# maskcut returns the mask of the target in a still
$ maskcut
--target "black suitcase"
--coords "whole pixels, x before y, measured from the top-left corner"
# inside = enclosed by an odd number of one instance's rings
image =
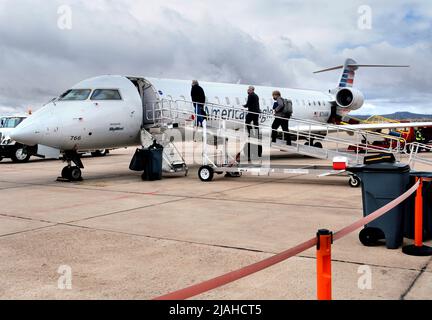
[[[143,149],[137,149],[131,161],[129,168],[130,170],[140,172],[140,171],[144,171],[146,166],[146,157],[145,150]]]

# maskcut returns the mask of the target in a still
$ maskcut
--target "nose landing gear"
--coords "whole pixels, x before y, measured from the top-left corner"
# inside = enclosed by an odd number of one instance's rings
[[[75,151],[71,151],[73,152],[65,152],[64,156],[64,160],[69,164],[65,167],[64,167],[61,173],[61,177],[58,178],[57,181],[64,182],[73,182],[82,181],[82,173],[81,169],[85,168],[81,160],[81,156]],[[76,166],[72,166],[72,163],[76,164],[74,165]]]
[[[65,167],[64,167],[61,174],[61,178],[70,181],[82,181],[82,173],[80,168],[76,166],[67,166]]]

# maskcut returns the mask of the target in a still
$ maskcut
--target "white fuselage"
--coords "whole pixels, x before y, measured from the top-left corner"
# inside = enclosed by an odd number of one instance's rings
[[[86,99],[75,101],[65,101],[57,100],[46,105],[35,113],[16,128],[12,134],[14,139],[26,145],[33,145],[40,144],[59,149],[63,151],[74,150],[84,151],[89,150],[117,148],[138,145],[140,140],[140,131],[143,126],[151,124],[152,109],[157,102],[163,100],[179,100],[190,101],[191,85],[190,81],[118,76],[102,76],[82,81],[71,89],[85,89],[91,92]],[[293,100],[294,118],[327,122],[331,114],[331,106],[334,99],[332,95],[316,91],[257,86],[255,91],[260,98],[261,108],[264,114],[270,114],[273,107],[272,91],[281,90],[283,97]],[[243,106],[246,102],[248,85],[201,82],[209,103],[229,106],[239,112],[225,110],[227,117],[243,119],[245,110]],[[102,100],[92,99],[93,93],[102,89],[115,89],[120,93],[121,99],[115,100]],[[266,121],[272,120],[268,116]]]

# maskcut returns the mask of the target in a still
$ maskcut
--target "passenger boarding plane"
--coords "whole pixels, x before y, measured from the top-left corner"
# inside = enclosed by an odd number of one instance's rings
[[[140,145],[141,129],[153,125],[154,106],[161,100],[179,100],[190,101],[191,81],[107,75],[82,81],[43,107],[19,125],[11,134],[11,138],[27,146],[42,145],[60,150],[69,165],[62,170],[62,177],[72,180],[81,179],[81,170],[84,166],[79,158],[82,151],[117,148]],[[280,90],[283,96],[293,101],[294,118],[319,121],[324,124],[332,121],[338,116],[345,115],[362,107],[364,103],[364,95],[358,90],[353,88],[355,73],[360,67],[409,67],[392,65],[361,65],[348,58],[344,65],[326,69],[319,72],[343,69],[342,76],[338,88],[328,93],[308,90],[256,86],[256,92],[262,99],[261,104],[263,109],[270,113],[272,109],[272,91]],[[200,82],[206,92],[208,103],[231,106],[238,111],[226,116],[237,117],[244,117],[245,94],[247,89],[247,85]],[[350,125],[350,128],[363,129],[399,128],[397,124],[368,124]],[[431,123],[404,123],[403,127],[429,126]],[[271,117],[267,117],[267,121],[271,121]]]

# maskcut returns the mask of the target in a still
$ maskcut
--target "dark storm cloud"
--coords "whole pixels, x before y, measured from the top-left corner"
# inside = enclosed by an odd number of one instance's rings
[[[346,4],[338,0],[331,6],[316,2],[272,0],[264,1],[232,2],[221,0],[216,7],[212,1],[188,1],[166,0],[161,5],[159,1],[102,0],[84,1],[0,0],[0,107],[12,107],[25,108],[29,105],[38,106],[83,79],[100,74],[125,74],[187,79],[197,78],[203,80],[289,86],[326,90],[335,87],[340,74],[336,73],[313,76],[312,72],[319,68],[342,63],[345,58],[352,57],[363,63],[410,63],[412,70],[374,71],[367,70],[359,72],[357,84],[374,102],[395,101],[401,109],[408,104],[411,109],[429,105],[430,97],[419,101],[419,95],[427,96],[432,82],[428,70],[432,67],[430,39],[426,39],[428,34],[427,23],[432,13],[419,6],[414,10],[397,0],[390,9],[380,4],[373,4],[377,19],[371,32],[359,31],[356,26],[357,9],[361,2]],[[57,26],[59,5],[71,5],[73,16],[73,30],[60,30]],[[405,26],[402,33],[394,29],[397,24]],[[408,14],[400,14],[403,8]]]
[[[18,106],[47,99],[86,77],[101,74],[128,74],[191,79],[192,78],[204,78],[208,80],[253,83],[271,83],[277,74],[277,82],[288,84],[289,74],[285,72],[279,72],[278,62],[263,44],[255,40],[249,35],[229,25],[221,26],[209,21],[199,25],[181,16],[177,11],[167,8],[162,11],[161,21],[169,21],[170,25],[176,24],[176,29],[165,28],[164,24],[146,25],[136,20],[123,9],[117,6],[101,13],[94,9],[89,9],[76,3],[72,6],[73,12],[73,27],[71,31],[60,30],[57,26],[57,9],[60,2],[32,1],[7,2],[11,4],[2,12],[0,22],[1,53],[0,104],[4,105],[14,103]]]

